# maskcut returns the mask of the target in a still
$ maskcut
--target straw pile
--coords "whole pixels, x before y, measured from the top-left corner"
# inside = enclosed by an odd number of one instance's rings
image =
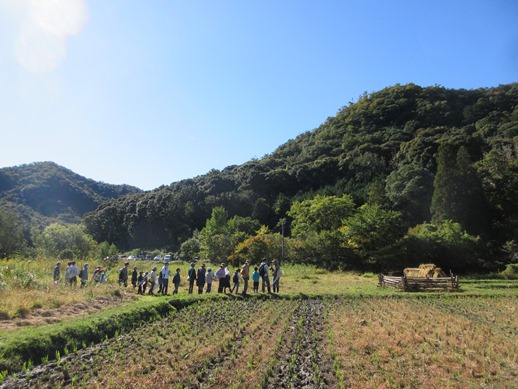
[[[444,277],[446,276],[442,269],[433,264],[422,264],[417,268],[405,268],[404,273],[405,277],[422,278],[433,278]]]

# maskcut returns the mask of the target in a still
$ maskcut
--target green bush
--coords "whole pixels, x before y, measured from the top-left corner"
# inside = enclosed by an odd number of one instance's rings
[[[512,278],[514,279],[518,278],[518,263],[514,263],[512,264],[508,264],[506,268],[502,273],[506,278]]]

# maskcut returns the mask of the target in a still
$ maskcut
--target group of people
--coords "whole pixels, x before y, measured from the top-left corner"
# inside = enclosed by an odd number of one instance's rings
[[[174,286],[173,294],[177,294],[180,282],[181,283],[180,268],[177,268],[175,274],[171,275],[168,262],[167,264],[166,262],[158,274],[156,265],[149,272],[139,271],[137,266],[134,266],[133,270],[131,273],[131,285],[136,289],[138,294],[145,294],[149,286],[148,295],[155,295],[155,288],[158,283],[158,289],[157,294],[168,294],[169,282],[169,278],[171,278]],[[128,286],[129,275],[129,262],[126,262],[123,268],[119,269],[119,276],[118,283],[122,286]]]
[[[77,286],[78,280],[79,279],[81,283],[80,286],[83,287],[87,284],[89,276],[89,266],[86,262],[81,269],[77,266],[75,261],[69,261],[65,270],[65,284],[73,287]],[[106,282],[106,272],[101,266],[97,266],[93,274],[92,278],[93,284],[101,284]],[[61,263],[57,262],[54,268],[53,274],[54,284],[57,285],[59,284],[61,277]]]
[[[198,293],[211,293],[213,281],[218,280],[218,293],[239,293],[240,286],[243,285],[242,294],[246,295],[248,291],[250,278],[252,280],[254,293],[259,293],[259,282],[262,281],[262,292],[273,293],[279,293],[280,278],[284,273],[275,259],[270,266],[268,260],[264,258],[260,265],[251,269],[249,261],[245,261],[244,265],[235,269],[233,276],[228,268],[223,262],[214,273],[211,267],[206,268],[205,263],[195,270],[195,263],[191,263],[187,273],[188,293],[193,293],[196,284]],[[174,275],[169,268],[169,264],[165,262],[160,272],[155,265],[150,271],[139,271],[137,266],[133,266],[133,271],[129,271],[130,263],[126,262],[119,271],[118,280],[119,285],[127,287],[129,281],[138,294],[146,294],[153,295],[157,294],[168,295],[170,277],[174,286],[173,294],[178,294],[181,279],[181,268],[176,268]],[[89,266],[86,262],[80,270],[75,261],[69,261],[65,270],[65,285],[76,286],[79,278],[82,287],[86,286],[89,278]],[[104,284],[107,278],[106,272],[101,266],[97,266],[92,276],[92,284]],[[54,269],[54,283],[58,286],[61,276],[61,263],[57,262]],[[270,273],[272,278],[272,285],[270,281]]]
[[[192,295],[196,284],[198,294],[211,293],[214,280],[218,280],[218,293],[239,293],[241,282],[243,285],[242,294],[247,295],[250,277],[253,283],[253,292],[258,294],[260,281],[262,280],[262,292],[272,293],[272,285],[274,293],[279,293],[280,278],[284,273],[275,259],[270,267],[267,259],[263,259],[259,267],[255,267],[252,272],[248,259],[241,268],[237,268],[232,277],[229,269],[223,262],[215,272],[204,264],[195,270],[195,263],[191,263],[187,273],[188,293]],[[129,279],[137,294],[144,294],[155,295],[155,290],[158,285],[157,294],[168,295],[170,277],[174,286],[173,294],[177,294],[181,280],[181,268],[176,268],[174,275],[169,268],[169,264],[165,263],[158,273],[156,265],[149,272],[139,271],[135,265],[131,274],[129,270],[130,263],[126,262],[124,266],[119,271],[119,285],[127,287]],[[270,272],[273,280],[271,287],[270,281]]]

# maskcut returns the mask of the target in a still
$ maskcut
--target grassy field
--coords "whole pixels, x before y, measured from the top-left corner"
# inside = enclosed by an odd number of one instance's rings
[[[65,265],[62,265],[62,278],[59,285],[54,285],[52,275],[55,261],[41,259],[31,261],[9,260],[0,260],[0,321],[13,318],[23,318],[29,316],[32,310],[59,308],[63,311],[69,305],[100,301],[102,305],[108,306],[138,297],[133,287],[121,288],[117,285],[118,270],[124,263],[102,264],[106,266],[108,283],[84,288],[71,288],[64,285],[63,277]],[[311,266],[286,264],[283,268],[285,273],[280,282],[280,294],[296,294],[301,293],[311,295],[327,294],[338,295],[360,294],[365,295],[388,295],[401,293],[391,289],[382,289],[377,286],[377,275],[370,273],[361,274],[337,272],[331,272]],[[461,294],[506,294],[516,292],[518,288],[518,280],[493,279],[487,280],[461,278]],[[170,269],[181,268],[182,278],[180,294],[187,294],[187,271],[190,264],[183,262],[171,262]],[[160,269],[161,264],[151,261],[136,261],[131,263],[130,269],[137,265],[139,271],[150,271],[154,265]],[[90,278],[97,263],[90,263]],[[207,263],[207,267],[211,266],[216,269],[217,265]],[[230,266],[232,274],[234,269]]]
[[[514,388],[518,386],[518,280],[460,278],[461,291],[452,293],[407,293],[377,286],[377,275],[331,272],[304,265],[285,265],[279,295],[261,294],[247,298],[237,295],[188,295],[186,281],[188,263],[172,263],[171,268],[181,267],[183,279],[179,295],[158,297],[138,296],[132,287],[122,288],[115,283],[117,270],[122,264],[114,264],[107,285],[73,288],[52,284],[52,261],[33,263],[6,261],[1,263],[0,316],[0,347],[17,343],[16,339],[63,339],[64,346],[44,354],[37,360],[26,360],[21,370],[14,372],[0,371],[0,388],[23,387],[82,387],[135,388],[144,386],[159,388],[277,388],[282,387],[335,388],[423,388]],[[33,271],[33,278],[27,285],[14,288],[14,275],[28,270]],[[154,263],[137,261],[135,265],[147,272]],[[163,310],[171,302],[175,304],[177,309]],[[90,342],[93,332],[99,340]],[[98,307],[88,312],[87,306]]]

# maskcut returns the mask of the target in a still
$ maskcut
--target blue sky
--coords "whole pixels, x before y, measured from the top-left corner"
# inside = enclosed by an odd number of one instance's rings
[[[441,85],[450,88],[490,87],[518,81],[518,1],[512,0],[340,0],[0,0],[0,120],[1,137],[0,168],[40,161],[53,161],[91,179],[114,184],[130,184],[146,190],[264,156],[299,134],[315,128],[365,92],[373,92],[395,84]]]

